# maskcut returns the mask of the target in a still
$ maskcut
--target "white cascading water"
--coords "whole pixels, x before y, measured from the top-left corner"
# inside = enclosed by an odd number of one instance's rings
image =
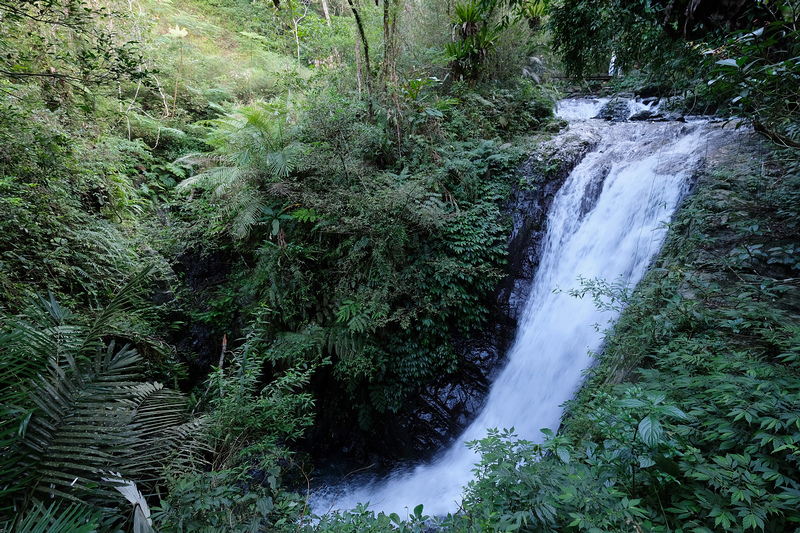
[[[600,112],[603,106],[609,102],[611,98],[573,98],[575,99],[563,100],[557,105],[556,112],[557,116],[564,119],[573,121],[590,119],[596,117]]]
[[[520,317],[517,336],[507,358],[507,365],[493,385],[482,413],[456,442],[431,462],[409,470],[396,472],[381,480],[361,481],[356,485],[331,487],[312,498],[312,507],[318,515],[333,510],[354,508],[356,504],[370,502],[370,509],[401,514],[422,502],[425,514],[440,516],[456,511],[478,458],[464,443],[486,437],[487,428],[512,429],[521,438],[541,443],[541,428],[558,429],[564,402],[572,398],[582,380],[582,372],[592,364],[591,353],[601,348],[602,335],[595,326],[615,318],[609,311],[599,311],[590,298],[580,299],[568,295],[570,289],[580,287],[579,278],[622,281],[633,287],[643,276],[666,236],[666,225],[687,190],[689,179],[705,158],[709,139],[716,133],[704,123],[654,123],[630,122],[611,124],[595,121],[602,139],[598,146],[575,168],[557,194],[548,216],[546,241],[524,313]],[[578,101],[571,105],[567,100],[559,105],[559,115],[574,121],[594,117],[599,109],[596,102]]]

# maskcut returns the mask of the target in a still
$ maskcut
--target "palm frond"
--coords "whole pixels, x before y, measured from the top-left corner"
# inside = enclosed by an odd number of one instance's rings
[[[3,383],[11,385],[0,392],[0,446],[3,451],[0,468],[0,500],[10,506],[0,506],[0,516],[11,516],[12,504],[20,511],[46,498],[103,505],[120,500],[114,484],[102,479],[102,472],[112,469],[124,473],[127,479],[156,478],[159,468],[172,460],[172,454],[183,446],[191,433],[186,402],[179,393],[169,391],[159,384],[142,383],[139,369],[142,356],[128,344],[119,349],[114,341],[105,344],[103,336],[117,333],[116,321],[135,305],[136,294],[149,270],[144,270],[135,276],[121,289],[94,321],[87,325],[70,323],[81,321],[51,298],[38,298],[36,308],[30,314],[31,323],[20,320],[15,330],[0,335],[0,348],[5,348]],[[10,383],[7,375],[22,382]]]
[[[135,392],[135,409],[129,429],[136,438],[127,457],[128,468],[137,472],[137,479],[148,482],[159,478],[166,466],[175,466],[179,463],[196,466],[204,464],[203,456],[209,451],[202,438],[204,431],[204,423],[202,418],[190,418],[187,408],[186,399],[181,393],[164,388],[160,383],[144,383],[137,386]],[[180,457],[181,461],[176,462],[176,457]]]
[[[125,391],[133,388],[140,377],[134,366],[141,360],[136,351],[127,345],[117,351],[113,341],[105,352],[97,352],[93,358],[82,364],[72,354],[66,353],[50,362],[47,375],[41,375],[32,383],[29,394],[35,404],[36,410],[19,442],[20,463],[33,473],[35,481],[27,486],[28,497],[38,498],[52,495],[71,500],[80,500],[84,495],[92,493],[93,498],[114,501],[115,497],[107,483],[102,483],[98,473],[116,463],[115,457],[121,453],[128,441],[127,427],[131,419],[131,411],[126,405],[132,398],[125,398]]]
[[[136,533],[154,533],[150,516],[150,510],[147,502],[142,494],[139,490],[135,482],[129,481],[122,479],[118,473],[111,473],[112,477],[103,479],[117,483],[115,487],[117,491],[121,493],[125,499],[133,505],[133,531]]]
[[[267,159],[266,163],[267,169],[271,177],[281,179],[288,177],[291,172],[295,169],[297,160],[297,155],[295,150],[289,147],[285,149],[272,152]]]
[[[136,299],[147,277],[152,270],[152,266],[148,266],[133,276],[115,295],[91,325],[85,335],[83,345],[79,351],[82,356],[91,350],[99,348],[98,343],[104,335],[113,330],[114,322],[124,313],[136,308]]]
[[[249,195],[242,195],[240,204],[236,206],[237,215],[233,218],[231,233],[240,238],[246,237],[262,215],[265,205],[265,197],[261,194],[257,193]]]
[[[48,507],[41,503],[36,503],[23,517],[15,529],[15,533],[92,533],[98,530],[101,516],[98,511],[79,505],[73,504],[62,511],[55,502]],[[11,526],[7,524],[8,529],[2,527],[2,531],[10,531]]]
[[[244,169],[239,166],[216,166],[196,175],[181,181],[178,186],[179,190],[185,190],[198,187],[211,191],[215,198],[223,198],[229,195],[230,191],[235,190],[240,183],[248,180],[250,176],[246,172],[246,168]]]
[[[178,426],[174,426],[163,432],[153,445],[165,451],[158,458],[159,464],[163,464],[163,471],[176,475],[206,470],[209,465],[208,458],[214,451],[208,442],[209,425],[210,419],[204,416],[192,419]]]

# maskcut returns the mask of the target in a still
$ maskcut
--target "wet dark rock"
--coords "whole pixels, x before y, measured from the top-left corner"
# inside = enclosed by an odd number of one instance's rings
[[[509,245],[509,254],[506,277],[498,288],[497,300],[510,319],[515,321],[527,300],[531,281],[539,263],[541,242],[545,234],[546,217],[554,197],[571,171],[599,141],[599,137],[593,129],[584,124],[574,126],[567,132],[548,143],[542,145],[537,153],[532,155],[519,169],[525,183],[515,188],[507,209],[513,219],[513,227]]]
[[[629,119],[631,121],[643,121],[651,119],[659,114],[649,110],[642,110],[632,115]]]
[[[627,99],[619,97],[615,97],[603,106],[597,117],[598,118],[614,122],[623,122],[627,120],[630,115],[630,101]]]
[[[636,89],[634,93],[638,98],[660,97],[669,94],[672,90],[672,86],[668,84],[653,84],[649,85],[644,85]]]
[[[178,298],[182,316],[174,318],[188,325],[171,334],[170,343],[176,346],[178,355],[188,363],[189,375],[189,387],[205,378],[212,366],[218,363],[221,350],[222,337],[225,333],[232,339],[237,337],[233,331],[219,331],[205,322],[192,319],[189,310],[203,310],[216,288],[226,281],[231,271],[233,264],[230,254],[219,250],[213,251],[198,249],[186,251],[177,258],[172,270],[182,279],[187,290]]]
[[[656,112],[648,110],[643,110],[636,113],[630,117],[629,121],[640,121],[663,122],[670,122],[674,121],[681,122],[685,122],[685,118],[682,114],[675,112]]]
[[[668,112],[664,113],[660,113],[656,116],[650,119],[654,121],[665,122],[671,122],[675,121],[680,122],[685,122],[685,117],[681,113],[675,112]]]

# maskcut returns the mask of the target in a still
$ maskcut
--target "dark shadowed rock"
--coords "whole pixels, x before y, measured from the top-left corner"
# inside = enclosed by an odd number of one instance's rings
[[[654,117],[658,116],[658,114],[652,111],[648,110],[642,110],[632,115],[629,119],[631,121],[643,121],[652,119]]]
[[[615,97],[603,106],[597,117],[606,120],[614,122],[623,122],[629,119],[630,113],[630,102],[627,98]]]
[[[654,84],[650,85],[645,85],[638,88],[633,92],[637,97],[641,98],[660,97],[669,94],[672,89],[672,85],[668,84]]]
[[[663,122],[670,122],[674,121],[681,122],[685,122],[685,118],[682,114],[675,112],[655,112],[648,110],[643,110],[636,113],[630,117],[629,121],[640,121]]]
[[[187,325],[183,328],[170,334],[170,342],[177,347],[179,357],[188,363],[190,387],[202,380],[219,360],[223,335],[228,334],[231,339],[237,338],[236,332],[230,331],[216,331],[214,327],[203,321],[193,320],[189,315],[189,310],[206,310],[209,300],[220,285],[225,282],[232,269],[232,259],[229,253],[218,250],[207,251],[198,249],[186,251],[177,258],[172,270],[184,279],[187,289],[178,299],[183,310],[183,317],[174,317]]]

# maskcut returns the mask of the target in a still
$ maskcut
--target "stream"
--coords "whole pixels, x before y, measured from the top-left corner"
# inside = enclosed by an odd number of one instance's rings
[[[548,215],[540,265],[534,277],[527,302],[519,320],[516,338],[507,356],[507,364],[493,384],[481,414],[453,444],[429,462],[376,479],[363,477],[316,492],[310,503],[318,515],[368,502],[371,510],[405,515],[418,504],[423,504],[425,514],[439,516],[457,511],[478,457],[464,443],[486,437],[488,428],[511,429],[521,438],[541,443],[541,428],[558,429],[565,402],[572,398],[581,384],[584,370],[592,366],[592,353],[602,349],[603,329],[617,316],[613,311],[600,311],[590,297],[580,298],[569,295],[571,289],[581,289],[581,280],[599,279],[632,287],[641,280],[666,238],[667,226],[706,157],[709,147],[728,133],[700,119],[683,122],[607,122],[593,119],[604,102],[600,100],[583,99],[561,101],[557,114],[584,127],[596,128],[602,140],[574,169],[556,195]],[[630,102],[631,115],[644,106]]]

